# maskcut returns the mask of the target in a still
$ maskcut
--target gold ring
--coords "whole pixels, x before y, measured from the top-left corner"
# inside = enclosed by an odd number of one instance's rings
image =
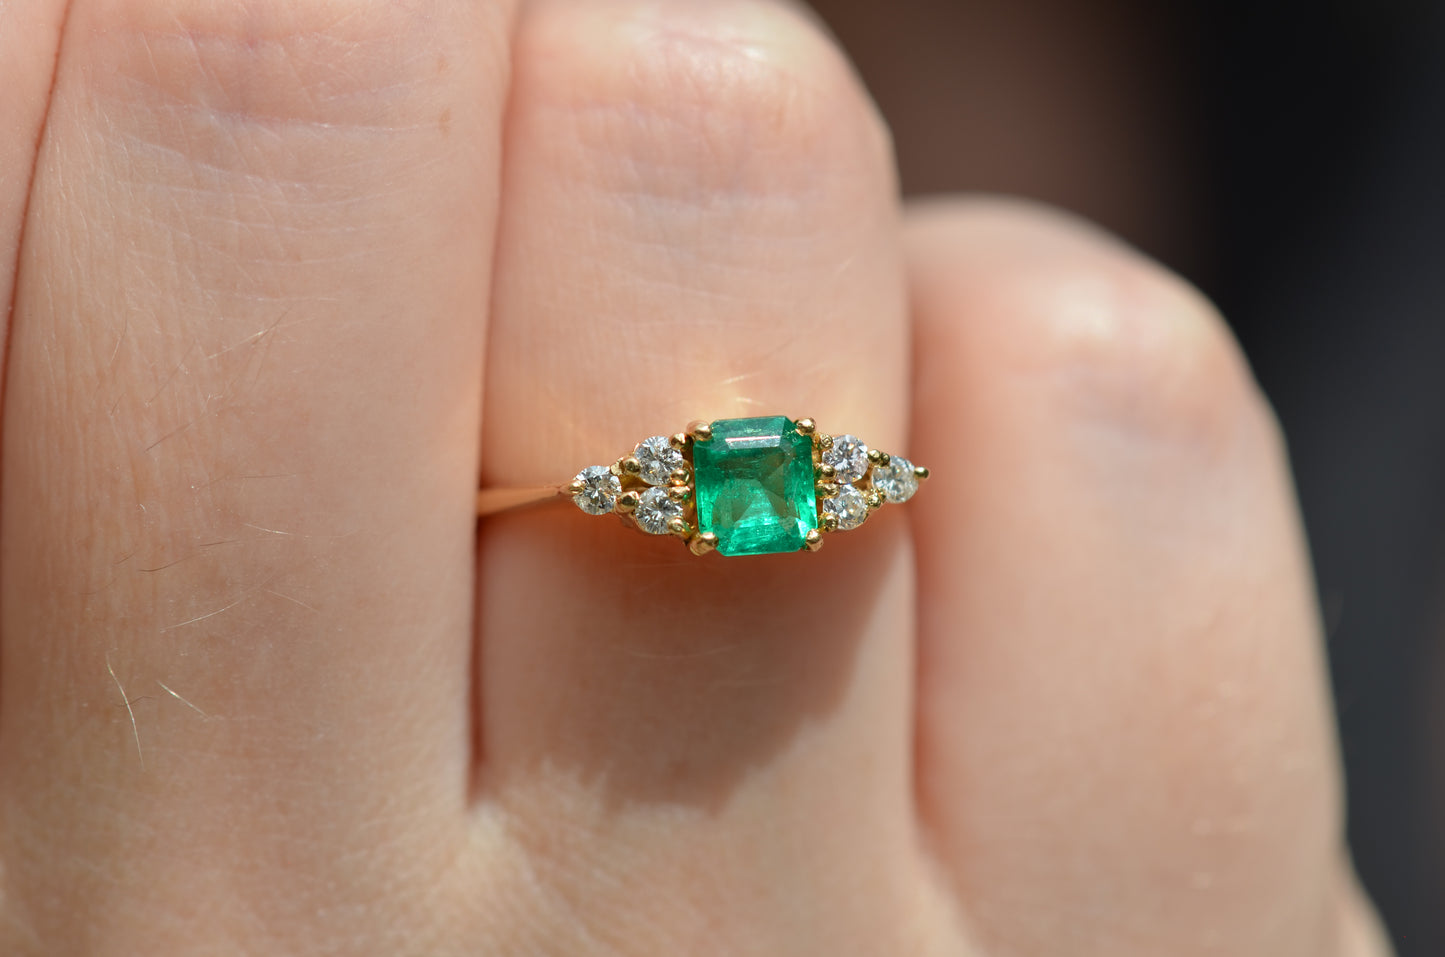
[[[588,515],[614,514],[645,533],[678,537],[696,556],[712,551],[731,556],[819,550],[825,534],[853,530],[883,504],[906,502],[929,475],[928,469],[866,445],[855,436],[819,433],[813,419],[778,416],[692,422],[684,433],[649,437],[609,466],[588,466],[568,484],[535,488],[481,489],[476,502],[479,517],[568,497]]]

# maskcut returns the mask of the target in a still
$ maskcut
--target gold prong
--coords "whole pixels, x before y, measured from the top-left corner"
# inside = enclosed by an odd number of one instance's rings
[[[692,437],[695,442],[706,442],[710,440],[712,436],[712,432],[710,423],[700,420],[695,420],[690,422],[686,430],[688,435]]]
[[[816,422],[811,418],[803,418],[796,421],[795,427],[798,434],[806,436],[811,436],[816,430]]]
[[[866,498],[867,504],[870,511],[874,511],[881,507],[885,502],[886,498],[880,490],[872,489],[867,493]]]
[[[691,493],[691,489],[685,485],[674,485],[665,487],[669,498],[680,503],[685,502]]]
[[[812,529],[807,532],[805,539],[805,546],[807,551],[812,552],[818,551],[822,546],[824,542],[822,533],[816,529]]]
[[[567,493],[574,496],[586,492],[586,484],[580,480],[573,480],[567,487]]]
[[[836,532],[839,524],[837,516],[831,513],[825,513],[820,518],[819,524],[822,530],[826,532]]]
[[[833,441],[832,436],[821,433],[815,433],[814,438],[817,448],[826,451],[832,447]]]
[[[825,499],[834,497],[838,494],[839,488],[835,482],[820,481],[815,484],[815,490],[818,496]]]
[[[923,466],[915,466],[914,471],[915,476],[920,480],[927,480],[930,475],[930,470]]]
[[[692,534],[693,530],[683,518],[675,518],[668,522],[667,528],[669,533],[685,540],[689,538]]]
[[[629,455],[619,460],[618,465],[621,471],[626,474],[634,476],[640,474],[642,467],[640,461],[634,456]]]
[[[688,435],[684,432],[680,432],[672,435],[669,439],[669,443],[671,447],[678,451],[685,451]]]
[[[718,543],[717,534],[709,532],[693,536],[688,542],[688,547],[692,554],[700,556],[715,550]]]
[[[835,479],[837,474],[835,466],[825,463],[820,463],[817,467],[817,474],[819,478],[825,481],[831,481]]]
[[[887,466],[891,460],[889,454],[878,449],[870,449],[867,454],[868,461],[875,466]]]
[[[690,472],[684,467],[675,470],[669,474],[667,481],[670,486],[677,486],[686,485],[690,478]]]
[[[640,503],[641,493],[635,490],[623,493],[617,500],[614,511],[620,514],[629,514],[635,510]]]

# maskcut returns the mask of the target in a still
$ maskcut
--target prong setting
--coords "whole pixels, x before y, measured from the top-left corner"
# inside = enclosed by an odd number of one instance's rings
[[[695,535],[687,541],[687,545],[692,554],[700,556],[716,550],[718,542],[718,538],[716,534],[709,532]]]

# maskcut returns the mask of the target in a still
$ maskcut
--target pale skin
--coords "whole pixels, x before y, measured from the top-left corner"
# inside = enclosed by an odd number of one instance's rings
[[[0,481],[0,951],[7,954],[798,955],[1382,957],[1387,951],[1343,845],[1340,772],[1316,606],[1279,433],[1220,317],[1178,278],[1081,222],[1007,201],[951,200],[900,208],[887,133],[844,58],[809,19],[775,2],[263,0],[9,0],[0,6],[0,299],[10,311]],[[805,415],[932,467],[920,497],[807,554],[741,559],[704,556],[564,506],[474,521],[477,486],[554,484],[698,417]]]

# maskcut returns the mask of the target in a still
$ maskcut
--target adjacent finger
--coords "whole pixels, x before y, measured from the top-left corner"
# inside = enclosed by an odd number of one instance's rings
[[[770,3],[550,2],[527,5],[519,27],[487,391],[483,475],[489,486],[566,481],[584,465],[609,463],[644,437],[678,432],[689,420],[772,414],[815,417],[825,431],[854,433],[886,448],[902,444],[906,337],[891,161],[878,119],[837,50],[793,10]],[[824,931],[841,952],[887,953],[913,926],[897,914],[918,908],[914,883],[899,876],[910,866],[908,758],[913,574],[904,525],[895,514],[830,539],[819,554],[694,558],[675,540],[648,537],[567,506],[484,522],[480,565],[482,783],[509,823],[505,834],[577,911],[549,912],[559,934],[616,933],[614,914],[663,892],[680,908],[627,941],[629,951],[699,952],[683,935],[725,920],[724,950],[771,953],[780,934]],[[885,918],[859,938],[863,908],[832,923],[809,911],[867,899]]]
[[[74,0],[32,201],[15,318],[6,409],[3,544],[4,680],[0,741],[3,852],[20,911],[47,953],[181,953],[215,949],[279,952],[417,952],[401,913],[433,928],[451,904],[437,899],[462,839],[470,769],[471,572],[484,317],[507,65],[504,5],[363,0],[218,4],[190,1]]]
[[[1198,295],[1142,258],[1079,224],[1005,203],[926,206],[912,215],[909,244],[919,363],[914,403],[919,455],[936,467],[937,479],[917,501],[920,574],[919,798],[921,810],[981,944],[1014,954],[1334,954],[1336,885],[1343,863],[1338,769],[1309,572],[1277,429],[1226,330]],[[945,409],[948,429],[928,426]]]

